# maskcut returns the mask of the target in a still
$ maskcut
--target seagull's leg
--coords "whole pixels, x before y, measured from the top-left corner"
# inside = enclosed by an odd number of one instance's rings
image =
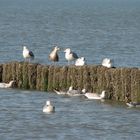
[[[75,61],[73,61],[73,65],[75,65]]]
[[[52,63],[52,66],[55,66],[56,64],[54,60]]]
[[[24,62],[27,62],[27,58],[26,59],[25,57]]]
[[[68,59],[68,65],[70,65],[70,61]]]

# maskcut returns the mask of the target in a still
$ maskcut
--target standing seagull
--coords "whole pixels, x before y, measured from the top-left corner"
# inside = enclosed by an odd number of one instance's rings
[[[80,57],[82,58],[78,58],[75,62],[75,66],[84,66],[86,63],[86,61],[84,57]]]
[[[49,59],[54,62],[58,62],[59,61],[59,57],[57,53],[60,49],[61,48],[59,48],[56,46],[55,46],[49,56]]]
[[[78,58],[77,54],[71,51],[70,48],[68,48],[64,50],[65,54],[65,57],[68,62],[68,66],[69,64],[70,61],[74,61],[74,60],[78,59]]]
[[[102,66],[109,68],[113,67],[112,66],[112,60],[108,58],[104,58],[102,62]]]
[[[34,55],[32,51],[31,51],[25,46],[23,46],[23,56],[25,60],[27,59],[31,60],[29,59],[34,59]]]

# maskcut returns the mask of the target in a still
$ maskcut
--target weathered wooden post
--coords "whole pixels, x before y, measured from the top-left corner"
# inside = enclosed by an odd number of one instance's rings
[[[77,77],[76,76],[77,83],[77,87],[81,89],[81,91],[84,87],[83,81],[84,83],[83,78],[83,67],[82,66],[78,66],[76,69],[76,73]]]
[[[86,90],[91,91],[91,79],[90,75],[91,75],[90,71],[90,67],[88,66],[84,66],[83,69],[83,86]]]
[[[140,102],[140,69],[135,68],[131,70],[131,83],[129,84],[131,87],[131,100],[133,101]]]
[[[49,66],[48,71],[48,91],[52,91],[53,89],[53,82],[54,70],[54,66],[50,65],[52,66]]]
[[[90,73],[91,87],[90,92],[94,92],[97,91],[98,83],[97,84],[98,80],[97,70],[97,66],[90,66],[89,65]]]
[[[63,90],[67,89],[67,81],[68,67],[67,66],[63,66],[60,68],[59,77],[59,87],[62,91]]]
[[[97,86],[98,91],[96,91],[100,93],[104,90],[107,90],[107,81],[105,75],[106,70],[107,72],[107,68],[106,67],[98,66],[97,69],[97,80],[98,78],[97,82],[98,88]]]
[[[37,73],[36,88],[37,90],[46,91],[47,91],[48,87],[48,71],[49,67],[45,65],[37,65]]]
[[[16,73],[17,77],[14,79],[16,80],[16,84],[18,88],[22,88],[23,86],[23,69],[22,71],[23,67],[23,62],[19,62],[21,63],[17,63],[16,69],[18,69],[16,71],[17,75]]]
[[[2,79],[3,82],[8,82],[13,79],[12,70],[12,68],[11,63],[5,63],[7,64],[3,64],[3,68]]]
[[[82,66],[50,66],[38,64],[33,64],[26,62],[9,62],[11,63],[0,64],[0,82],[8,82],[12,80],[16,80],[16,85],[18,88],[29,89],[35,89],[45,91],[53,91],[53,89],[62,90],[66,90],[71,86],[72,86],[77,89],[81,89],[85,88],[90,92],[101,92],[102,90],[106,90],[107,92],[107,98],[109,99],[123,101],[131,100],[140,102],[140,69],[136,68],[106,68],[102,66],[96,66],[92,65]]]
[[[131,69],[129,68],[122,68],[121,71],[122,87],[122,91],[123,97],[122,95],[122,100],[128,100],[126,99],[130,100],[129,97],[130,99],[131,93]]]
[[[60,87],[59,86],[61,81],[60,80],[60,71],[61,67],[59,66],[55,66],[57,67],[54,67],[52,81],[52,88],[55,89],[60,89]]]
[[[26,62],[25,61],[22,65],[22,77],[19,78],[22,78],[22,88],[25,89],[29,89],[29,84],[28,71],[28,63]]]
[[[0,64],[0,82],[2,82],[2,78],[3,68],[3,64]]]
[[[37,81],[36,83],[37,79],[37,65],[39,64],[28,64],[28,73],[29,87],[31,89],[36,89],[36,85]]]

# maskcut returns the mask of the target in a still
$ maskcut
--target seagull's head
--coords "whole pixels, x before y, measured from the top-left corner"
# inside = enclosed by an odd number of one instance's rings
[[[103,59],[103,62],[106,63],[110,63],[111,61],[111,59],[107,58]]]
[[[86,93],[86,89],[84,89],[86,88],[82,89],[82,93]]]
[[[23,46],[23,50],[27,50],[27,47],[25,46]]]
[[[70,48],[68,48],[63,51],[66,53],[70,53],[71,52]]]
[[[47,100],[46,102],[46,106],[47,104],[48,106],[52,104],[51,103],[50,100]]]
[[[54,49],[55,51],[59,51],[61,49],[57,46],[55,46]]]
[[[13,80],[9,82],[9,86],[10,84],[12,86],[15,81],[16,80]]]
[[[83,61],[85,61],[85,57],[83,57],[79,58]]]
[[[107,91],[103,90],[100,96],[103,98],[105,98],[105,92]]]
[[[111,63],[111,59],[108,58],[107,61],[109,63]]]
[[[71,90],[73,90],[73,86],[70,86],[69,88],[69,92]]]

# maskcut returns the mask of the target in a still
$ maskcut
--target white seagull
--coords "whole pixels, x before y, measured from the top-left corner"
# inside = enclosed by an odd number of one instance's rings
[[[85,96],[89,99],[104,99],[105,97],[105,91],[103,90],[101,94],[93,93],[85,93]]]
[[[76,90],[72,88],[74,87],[70,86],[69,89],[66,94],[69,96],[80,96],[85,94],[86,93],[86,89],[82,89],[82,91],[80,90]]]
[[[59,57],[57,53],[57,52],[61,49],[57,47],[59,46],[55,46],[51,52],[49,56],[49,59],[54,62],[58,62],[59,61]]]
[[[108,58],[104,58],[102,62],[102,66],[109,68],[113,67],[112,66],[112,60]]]
[[[74,61],[74,60],[78,59],[78,57],[76,53],[72,52],[70,48],[68,48],[64,50],[65,54],[65,57],[68,62],[68,65],[70,61]]]
[[[8,83],[0,83],[0,88],[11,88],[13,86],[14,80],[13,80]]]
[[[125,104],[129,107],[140,107],[140,103],[134,102],[130,102]]]
[[[86,61],[84,57],[80,57],[82,58],[78,58],[75,62],[75,65],[78,66],[84,66],[86,63]]]
[[[43,108],[43,112],[46,113],[51,113],[55,112],[55,108],[51,103],[49,100],[45,102],[47,103],[46,104]]]
[[[34,59],[34,55],[32,51],[31,51],[25,46],[23,46],[23,56],[25,60],[27,59],[31,60],[29,59]]]

